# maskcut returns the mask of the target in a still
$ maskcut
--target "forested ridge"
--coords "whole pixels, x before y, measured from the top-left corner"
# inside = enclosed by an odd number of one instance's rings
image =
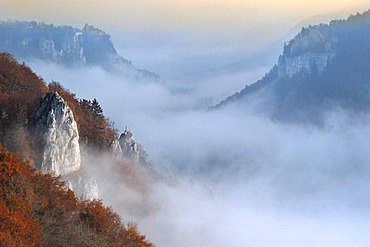
[[[38,170],[43,148],[43,133],[38,126],[37,111],[44,96],[49,92],[58,92],[68,104],[74,113],[80,135],[80,143],[86,147],[94,150],[105,151],[108,147],[110,141],[117,137],[112,122],[103,115],[103,111],[97,100],[78,99],[75,95],[55,81],[48,85],[27,66],[19,63],[9,54],[0,52],[0,246],[137,246],[153,246],[146,238],[137,231],[135,225],[131,223],[123,223],[119,215],[109,207],[104,206],[101,200],[88,201],[76,197],[61,178],[48,174],[42,174]]]
[[[104,206],[100,200],[87,201],[76,198],[74,194],[60,178],[38,172],[28,162],[23,160],[20,154],[15,154],[8,151],[0,143],[0,246],[8,247],[33,246],[141,246],[154,246],[146,240],[146,237],[137,232],[135,225],[131,223],[123,224],[120,216],[110,208]]]

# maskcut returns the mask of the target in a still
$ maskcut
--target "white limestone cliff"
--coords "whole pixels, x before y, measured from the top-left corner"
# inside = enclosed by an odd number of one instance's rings
[[[135,140],[133,135],[130,131],[126,129],[120,136],[121,137],[117,140],[112,141],[110,145],[114,158],[118,160],[124,160],[124,159],[133,161],[135,164],[139,164],[141,155],[140,152],[138,145]]]
[[[131,131],[125,130],[121,135],[119,139],[120,146],[122,150],[123,155],[128,158],[138,163],[139,161],[140,156],[137,143],[136,142],[132,133]]]
[[[49,56],[56,61],[67,59],[73,61],[78,61],[84,64],[86,63],[86,57],[84,56],[84,52],[83,48],[80,43],[79,38],[79,33],[77,32],[72,36],[67,36],[63,37],[60,41],[60,48],[56,48],[55,42],[53,39],[41,38],[39,42],[39,46],[41,51],[43,55]]]
[[[309,74],[314,72],[321,74],[332,61],[335,56],[333,45],[336,42],[334,38],[330,37],[323,33],[317,28],[310,28],[306,29],[303,29],[301,33],[292,40],[284,49],[284,54],[279,58],[278,67],[278,76],[286,76],[291,79],[296,74],[303,72]]]
[[[79,141],[79,135],[76,121],[74,119],[72,111],[64,100],[56,93],[48,93],[45,97],[37,113],[40,122],[47,129],[44,138],[45,144],[43,158],[41,168],[42,172],[51,172],[57,175],[65,175],[80,168],[81,164],[80,148]]]
[[[61,96],[57,93],[51,92],[46,95],[39,108],[37,115],[40,125],[45,129],[44,142],[45,143],[43,157],[41,167],[41,171],[45,173],[52,173],[58,176],[61,175],[64,180],[66,181],[70,188],[76,192],[76,195],[84,197],[86,199],[93,199],[98,198],[98,187],[95,179],[90,176],[86,173],[81,171],[81,154],[79,142],[79,134],[76,121],[75,120],[71,109]]]
[[[292,57],[288,57],[282,56],[279,60],[279,76],[285,75],[290,78],[291,78],[296,74],[300,72],[304,72],[308,74],[315,72],[321,74],[324,70],[330,63],[334,57],[334,54],[330,53],[307,53],[296,56]]]
[[[121,146],[119,140],[113,140],[110,145],[111,151],[112,154],[114,158],[118,160],[122,159],[122,155],[123,155]]]
[[[47,62],[54,62],[69,66],[98,66],[110,72],[118,73],[127,77],[147,80],[148,79],[157,81],[161,78],[156,74],[152,72],[136,68],[129,60],[119,55],[115,48],[110,35],[98,28],[87,24],[81,29],[70,26],[55,26],[51,24],[33,22],[9,21],[0,21],[0,33],[3,34],[0,39],[0,44],[1,50],[12,54],[17,58],[23,61],[29,61],[35,59]]]

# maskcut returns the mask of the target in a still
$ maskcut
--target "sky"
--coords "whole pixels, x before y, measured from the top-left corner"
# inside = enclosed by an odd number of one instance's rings
[[[367,0],[352,0],[322,1],[317,0],[303,1],[287,0],[283,1],[271,0],[252,1],[240,0],[232,0],[228,1],[218,0],[211,1],[207,0],[138,0],[134,1],[126,0],[111,0],[107,1],[91,0],[58,0],[54,1],[38,0],[0,0],[0,12],[2,19],[13,19],[34,20],[50,22],[57,24],[67,24],[81,27],[87,22],[112,32],[121,30],[130,31],[152,32],[154,30],[172,30],[207,29],[207,32],[219,32],[228,28],[237,29],[240,36],[246,33],[255,39],[262,40],[294,26],[302,20],[315,16],[343,12],[348,13],[365,10],[368,6]],[[235,37],[235,42],[241,42],[241,38]]]
[[[111,0],[107,1],[91,0],[58,0],[54,1],[38,0],[27,1],[23,0],[0,0],[2,18],[11,18],[36,19],[63,24],[83,24],[87,21],[100,26],[115,26],[121,27],[121,25],[135,29],[172,28],[182,28],[200,26],[214,27],[221,25],[253,25],[254,23],[277,24],[282,21],[297,21],[311,16],[335,12],[360,10],[366,8],[368,2],[364,0],[352,0],[322,1],[316,0],[306,1],[284,0],[286,1],[270,0],[253,1],[239,0],[232,0],[228,1],[218,0],[211,1],[207,0],[138,0],[134,1],[124,0]],[[267,30],[255,30],[262,33]]]

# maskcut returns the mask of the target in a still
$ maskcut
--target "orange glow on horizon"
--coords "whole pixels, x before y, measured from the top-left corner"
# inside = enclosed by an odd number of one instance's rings
[[[57,0],[53,1],[41,0],[0,0],[0,16],[5,19],[32,20],[50,22],[61,24],[82,25],[87,22],[100,26],[117,25],[140,29],[165,28],[188,28],[200,26],[209,27],[220,25],[261,25],[274,22],[278,24],[283,20],[290,21],[292,26],[302,20],[313,16],[336,12],[342,12],[351,13],[365,10],[370,7],[367,0],[347,0],[327,1],[265,0],[258,1],[244,0],[231,0],[227,1],[221,0],[137,0],[133,1],[129,0]]]

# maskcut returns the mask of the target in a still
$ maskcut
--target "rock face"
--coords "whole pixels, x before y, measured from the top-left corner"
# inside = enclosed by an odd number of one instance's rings
[[[322,24],[305,28],[286,44],[277,64],[264,77],[224,100],[216,107],[222,107],[230,103],[248,111],[254,111],[259,114],[263,114],[277,120],[298,122],[305,121],[321,124],[325,122],[328,113],[338,110],[348,112],[369,114],[370,110],[370,72],[369,68],[370,60],[370,11],[352,16],[345,20],[338,20],[332,21],[328,24]]]
[[[90,25],[86,24],[83,29],[80,29],[69,26],[56,26],[49,24],[32,22],[6,21],[0,22],[0,51],[11,53],[19,59],[37,59],[56,62],[69,66],[76,65],[89,65],[100,66],[107,70],[120,73],[126,76],[158,80],[159,76],[151,72],[135,68],[130,61],[119,55],[114,47],[110,36],[103,31]]]
[[[139,161],[139,157],[140,157],[138,149],[138,146],[135,140],[133,135],[130,131],[126,130],[121,134],[121,135],[119,139],[120,147],[121,145],[122,152],[124,156],[137,162]]]
[[[39,43],[39,48],[42,55],[49,58],[53,60],[60,61],[64,60],[68,62],[71,61],[79,61],[85,64],[87,62],[85,57],[83,48],[79,44],[78,33],[74,33],[73,35],[71,34],[62,39],[60,43],[60,49],[57,48],[55,43],[53,40],[45,38],[40,38]],[[23,42],[23,47],[27,47],[27,42]]]
[[[320,75],[327,66],[328,66],[335,56],[335,53],[333,48],[334,38],[329,37],[317,28],[312,28],[308,29],[303,29],[301,33],[286,46],[285,45],[283,55],[279,57],[278,66],[279,72],[279,76],[286,76],[291,79],[296,74],[303,72],[309,74],[316,72]]]
[[[48,93],[45,97],[37,113],[40,123],[46,127],[45,142],[44,152],[41,170],[44,172],[51,172],[58,176],[59,175],[65,175],[73,171],[79,170],[81,165],[81,161],[79,141],[79,135],[76,121],[71,110],[64,100],[56,93]]]
[[[116,159],[121,160],[126,159],[130,160],[134,162],[134,164],[139,164],[140,160],[141,155],[142,156],[137,144],[131,131],[125,130],[120,136],[119,140],[114,140],[110,145],[113,155]]]
[[[115,159],[120,160],[122,158],[122,154],[123,155],[121,146],[119,140],[113,140],[110,145],[111,150],[112,154]]]
[[[330,53],[308,53],[297,56],[293,57],[289,57],[281,56],[279,59],[279,66],[278,64],[279,72],[279,76],[288,76],[286,77],[291,78],[296,74],[303,72],[310,74],[314,72],[321,74],[328,65],[332,60],[334,58],[334,54]]]
[[[41,171],[45,173],[52,173],[58,176],[61,175],[67,182],[70,188],[75,191],[77,195],[89,199],[98,198],[98,188],[95,179],[89,176],[88,174],[81,172],[81,157],[78,128],[71,109],[61,96],[56,93],[52,92],[47,94],[42,102],[38,111],[37,116],[41,125],[45,130],[44,141],[45,142],[43,158],[41,166]]]

